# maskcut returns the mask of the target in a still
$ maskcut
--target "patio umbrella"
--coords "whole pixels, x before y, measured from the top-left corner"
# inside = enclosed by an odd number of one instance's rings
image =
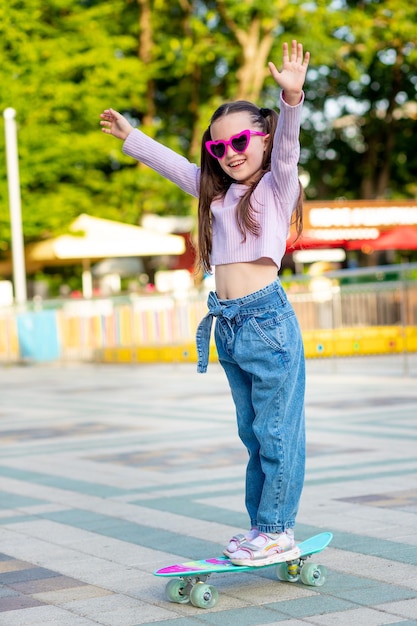
[[[114,258],[107,258],[94,264],[91,268],[92,275],[96,278],[102,277],[111,274],[116,274],[122,277],[129,277],[140,274],[145,271],[144,265],[142,259],[137,257],[118,257]]]
[[[114,221],[90,216],[86,214],[82,214],[70,225],[69,230],[75,234],[63,235],[28,246],[26,252],[28,266],[39,263],[45,266],[53,266],[74,263],[82,261],[84,266],[83,281],[83,292],[86,297],[91,296],[92,277],[90,267],[91,261],[117,257],[135,257],[169,255],[181,255],[185,249],[185,242],[182,236],[167,234],[163,234],[150,230]]]
[[[28,246],[27,255],[29,261],[55,262],[71,260],[75,261],[85,259],[89,260],[116,257],[169,255],[178,255],[183,253],[185,249],[185,243],[183,238],[177,235],[163,234],[139,227],[123,223],[82,214],[70,225],[69,230],[75,234],[63,235]],[[79,237],[77,233],[81,233]]]

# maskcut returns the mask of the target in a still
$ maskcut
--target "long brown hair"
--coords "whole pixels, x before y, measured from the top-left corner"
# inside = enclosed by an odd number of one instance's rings
[[[279,115],[272,109],[261,109],[251,102],[241,100],[222,105],[216,110],[211,119],[209,126],[203,134],[201,148],[201,171],[198,213],[198,264],[204,272],[211,272],[210,258],[212,247],[212,220],[211,205],[214,199],[224,197],[228,189],[234,180],[223,171],[218,160],[211,156],[205,148],[205,142],[211,139],[211,124],[222,117],[230,113],[249,112],[253,124],[269,136],[264,154],[261,171],[258,180],[251,184],[238,203],[236,210],[236,219],[244,241],[248,231],[255,235],[260,235],[259,224],[256,219],[255,211],[251,204],[251,196],[261,178],[271,167],[271,156],[273,145],[273,141]],[[300,193],[294,213],[294,221],[298,237],[302,232],[302,206],[303,192],[300,184]]]

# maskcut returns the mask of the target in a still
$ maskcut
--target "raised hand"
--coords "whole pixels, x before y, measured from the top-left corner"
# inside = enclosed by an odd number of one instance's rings
[[[112,135],[120,139],[125,140],[130,133],[134,129],[124,116],[112,109],[108,109],[100,114],[101,122],[100,120],[101,129],[104,133]]]
[[[287,42],[283,44],[283,63],[281,72],[279,72],[273,62],[268,63],[269,69],[274,80],[284,90],[284,98],[287,103],[291,105],[295,105],[299,103],[301,96],[302,89],[304,84],[307,70],[309,64],[310,56],[309,52],[303,53],[303,45],[295,40],[293,40],[291,46],[291,53],[289,54],[288,46]]]

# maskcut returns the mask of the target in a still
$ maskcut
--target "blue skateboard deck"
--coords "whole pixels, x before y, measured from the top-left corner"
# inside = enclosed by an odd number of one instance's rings
[[[256,571],[267,567],[277,567],[277,579],[289,582],[296,582],[300,579],[305,584],[313,586],[320,586],[324,584],[327,576],[326,568],[311,563],[305,564],[306,560],[314,554],[319,553],[327,547],[333,538],[332,533],[326,532],[314,536],[297,545],[300,551],[299,555],[289,561],[255,567],[234,565],[227,557],[223,556],[174,564],[155,571],[154,576],[171,578],[166,587],[166,594],[169,600],[173,602],[184,603],[190,601],[195,606],[202,608],[210,608],[217,603],[218,594],[213,586],[205,584],[208,577],[215,573]]]

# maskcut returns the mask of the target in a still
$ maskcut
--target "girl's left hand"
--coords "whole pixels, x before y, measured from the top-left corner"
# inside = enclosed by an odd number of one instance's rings
[[[305,81],[306,74],[310,58],[310,53],[306,52],[303,56],[303,45],[293,39],[291,47],[291,55],[289,55],[288,46],[287,42],[283,44],[283,64],[281,73],[278,71],[274,63],[270,62],[268,64],[271,74],[275,81],[284,91],[285,101],[291,105],[295,105],[299,103],[303,86]]]

